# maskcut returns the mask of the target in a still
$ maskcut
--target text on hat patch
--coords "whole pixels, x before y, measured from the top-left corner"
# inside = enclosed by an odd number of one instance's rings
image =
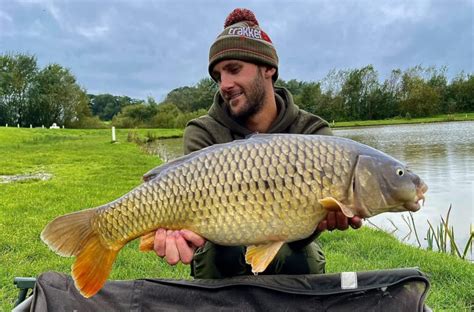
[[[234,28],[230,28],[228,34],[231,35],[236,35],[243,36],[255,39],[262,39],[261,30],[255,28],[245,27],[232,27]]]

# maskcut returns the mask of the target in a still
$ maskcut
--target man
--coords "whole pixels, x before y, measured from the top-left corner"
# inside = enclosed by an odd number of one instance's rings
[[[184,145],[185,153],[189,153],[211,145],[245,138],[253,133],[288,133],[332,135],[327,122],[316,116],[299,109],[293,102],[291,94],[285,89],[273,86],[278,76],[278,56],[269,36],[261,29],[253,13],[245,9],[236,9],[227,18],[222,32],[210,48],[209,61],[209,73],[219,86],[219,90],[207,115],[198,118],[189,122],[184,132]],[[198,235],[187,230],[177,231],[168,231],[160,229],[156,232],[154,248],[158,256],[165,257],[168,263],[175,264],[180,261],[186,264],[191,263],[191,274],[196,278],[219,278],[251,274],[251,267],[244,262],[245,246],[220,246],[206,241]],[[342,213],[330,212],[325,220],[320,223],[312,236],[303,240],[286,244],[280,250],[275,258],[263,274],[304,274],[325,272],[325,259],[320,247],[314,240],[322,231],[337,229],[344,230],[351,226],[356,229],[361,226],[361,219],[357,217],[348,220]]]

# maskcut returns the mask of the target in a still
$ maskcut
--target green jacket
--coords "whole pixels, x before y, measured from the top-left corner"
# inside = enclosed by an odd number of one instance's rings
[[[184,135],[184,150],[185,154],[195,151],[214,144],[226,143],[238,139],[242,139],[253,133],[232,119],[227,110],[219,93],[216,93],[213,104],[209,110],[208,114],[192,120],[187,124]],[[191,274],[196,278],[221,278],[242,275],[252,274],[250,266],[245,263],[245,246],[222,246],[207,242],[204,246],[196,250],[191,267]],[[325,259],[320,247],[314,240],[317,234],[301,241],[284,244],[275,258],[263,274],[294,274],[325,273]],[[268,132],[273,133],[286,133],[332,135],[328,123],[319,117],[300,109],[294,103],[291,95],[287,89],[275,87],[275,97],[278,109],[278,116]]]

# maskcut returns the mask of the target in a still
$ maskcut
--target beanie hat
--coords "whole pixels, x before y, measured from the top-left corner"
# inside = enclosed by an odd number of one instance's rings
[[[209,57],[209,64],[208,68],[210,76],[215,80],[212,76],[213,67],[219,62],[223,60],[234,59],[259,64],[267,65],[276,69],[275,73],[272,78],[275,82],[278,77],[278,56],[270,38],[259,26],[259,24],[253,12],[246,9],[235,9],[230,13],[225,22],[224,26],[224,30],[216,39],[210,48]]]

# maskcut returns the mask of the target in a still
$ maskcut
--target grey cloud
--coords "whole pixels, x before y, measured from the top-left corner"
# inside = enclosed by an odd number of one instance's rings
[[[207,76],[208,48],[223,28],[225,17],[236,7],[247,7],[254,11],[263,29],[269,34],[277,49],[280,59],[280,75],[283,79],[320,80],[332,69],[355,68],[371,64],[384,76],[388,75],[393,68],[405,68],[419,64],[440,66],[447,65],[453,75],[462,70],[473,72],[472,24],[473,6],[470,0],[440,1],[392,1],[388,2],[360,1],[301,0],[291,1],[179,1],[128,1],[108,0],[99,2],[79,0],[69,2],[48,0],[22,1],[15,2],[0,0],[0,53],[11,51],[36,54],[40,65],[56,62],[71,69],[80,84],[92,93],[110,93],[138,98],[154,97],[159,101],[172,89],[186,85],[192,85]]]

